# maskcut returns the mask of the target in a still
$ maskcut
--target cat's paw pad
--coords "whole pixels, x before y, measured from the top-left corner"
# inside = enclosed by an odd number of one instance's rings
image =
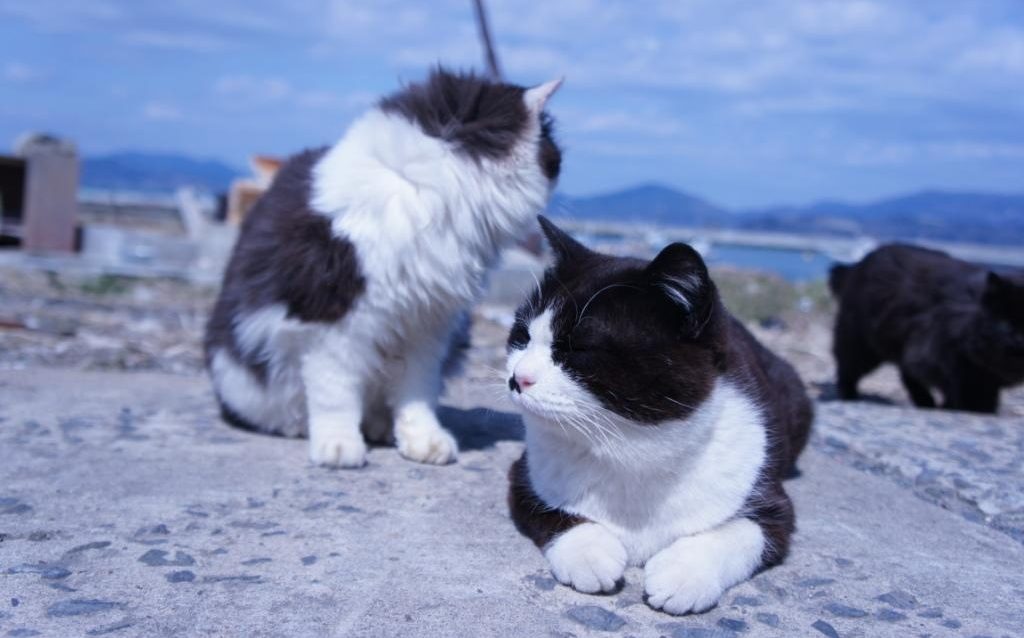
[[[606,529],[595,523],[584,523],[573,528],[559,536],[545,549],[545,556],[550,564],[552,573],[558,581],[584,593],[612,592],[623,576],[627,561],[627,553],[621,542]]]
[[[367,445],[361,436],[337,436],[325,435],[311,438],[309,452],[311,461],[318,465],[345,468],[358,468],[366,464]]]
[[[725,590],[720,581],[718,570],[706,557],[682,554],[671,550],[654,555],[646,564],[644,585],[647,604],[653,608],[677,615],[702,612],[714,607]]]
[[[458,454],[458,445],[455,439],[450,433],[439,426],[421,428],[407,428],[397,434],[397,445],[399,453],[404,457],[413,461],[430,464],[443,465],[454,462]]]

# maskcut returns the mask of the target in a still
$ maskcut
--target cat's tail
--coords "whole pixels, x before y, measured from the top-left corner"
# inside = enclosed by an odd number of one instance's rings
[[[853,266],[840,264],[835,264],[829,269],[828,285],[834,297],[838,298],[841,297],[846,280]]]

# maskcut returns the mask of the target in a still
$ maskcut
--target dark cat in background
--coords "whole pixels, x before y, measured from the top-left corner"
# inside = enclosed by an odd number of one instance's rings
[[[951,257],[942,252],[908,245],[892,244],[878,248],[855,265],[833,267],[828,284],[839,302],[833,348],[838,368],[838,389],[841,399],[857,399],[859,380],[886,361],[899,365],[901,379],[915,405],[922,407],[936,407],[933,389],[942,393],[942,408],[987,413],[997,412],[1000,389],[1024,382],[1024,274],[1003,275]]]

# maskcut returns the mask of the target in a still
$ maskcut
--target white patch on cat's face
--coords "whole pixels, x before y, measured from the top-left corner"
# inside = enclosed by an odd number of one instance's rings
[[[567,374],[554,362],[552,353],[553,333],[551,322],[554,314],[550,308],[531,321],[528,330],[531,339],[525,348],[511,351],[507,360],[508,377],[527,380],[531,384],[520,384],[521,392],[511,391],[512,399],[516,404],[528,412],[554,424],[554,427],[562,427],[566,432],[577,431],[571,427],[588,418],[590,414],[603,408],[595,397]]]

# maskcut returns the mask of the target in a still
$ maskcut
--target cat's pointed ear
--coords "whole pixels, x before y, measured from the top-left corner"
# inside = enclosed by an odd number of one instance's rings
[[[993,271],[988,271],[986,279],[986,292],[990,292],[996,294],[1012,288],[1012,284],[1006,280],[1007,279]]]
[[[987,274],[982,300],[984,306],[996,312],[1006,312],[1018,301],[1024,298],[1024,290],[1005,277],[989,270]]]
[[[571,263],[589,255],[591,251],[562,230],[544,215],[538,215],[538,222],[555,256],[557,264]]]
[[[647,267],[646,272],[649,281],[660,288],[669,299],[691,313],[705,306],[713,291],[713,287],[704,261],[695,249],[685,243],[673,243],[663,249]]]
[[[534,113],[540,113],[544,108],[547,102],[563,83],[564,78],[558,78],[532,88],[525,91],[523,99],[528,109]]]

